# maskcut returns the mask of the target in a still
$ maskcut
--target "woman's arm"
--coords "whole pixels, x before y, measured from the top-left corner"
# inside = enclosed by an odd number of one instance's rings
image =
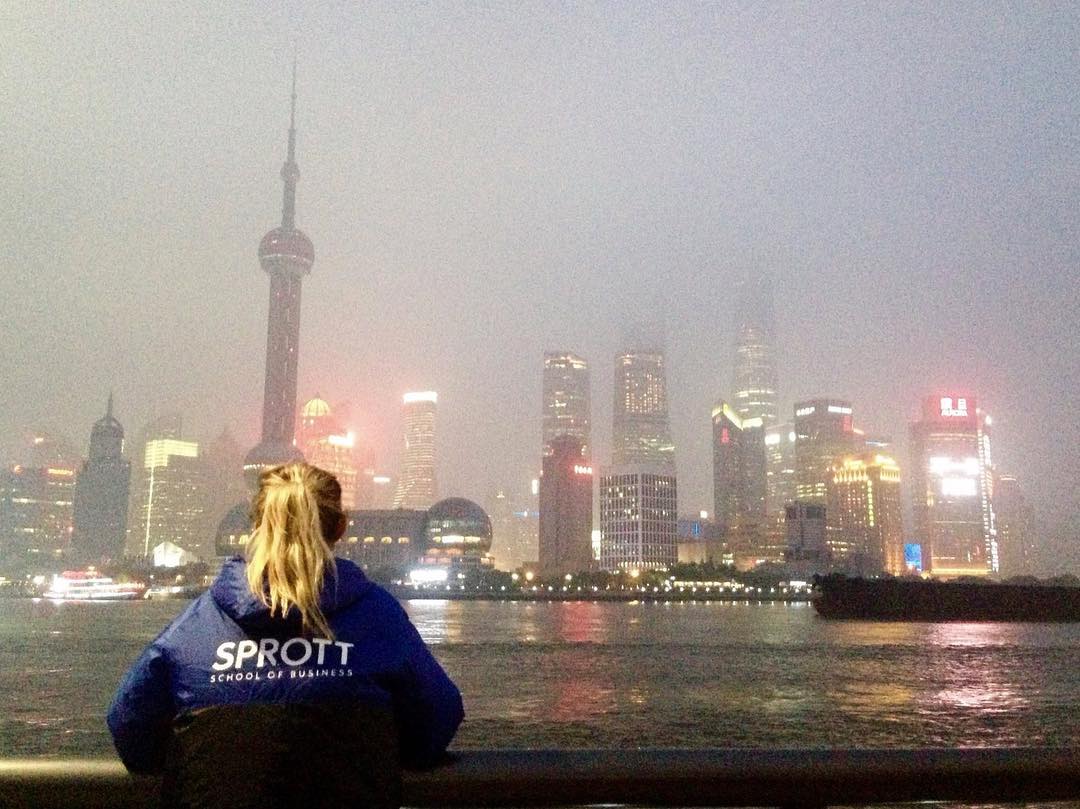
[[[402,760],[407,766],[428,766],[435,763],[442,756],[462,721],[464,714],[461,694],[457,688],[424,643],[416,629],[407,618],[399,641],[404,644],[404,670],[400,687],[394,695],[395,712],[398,719]]]
[[[107,720],[117,750],[123,762],[131,772],[153,772],[163,768],[171,732],[171,724],[175,714],[175,706],[171,691],[168,664],[156,642],[146,648],[122,680],[108,713]]]

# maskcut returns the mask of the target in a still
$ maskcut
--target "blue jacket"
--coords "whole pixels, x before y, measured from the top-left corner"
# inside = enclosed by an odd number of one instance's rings
[[[145,649],[122,681],[108,713],[108,724],[121,759],[131,771],[154,771],[163,765],[173,718],[186,711],[220,704],[341,701],[364,701],[392,708],[398,722],[402,757],[407,764],[422,765],[435,761],[445,750],[464,716],[460,693],[427,648],[395,598],[365,577],[361,570],[348,560],[336,559],[336,576],[328,577],[320,603],[336,638],[304,636],[298,616],[276,617],[249,591],[242,557],[228,560],[209,591],[200,596]]]

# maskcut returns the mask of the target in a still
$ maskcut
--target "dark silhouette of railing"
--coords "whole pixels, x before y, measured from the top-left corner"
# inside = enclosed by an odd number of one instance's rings
[[[405,775],[403,805],[411,807],[538,807],[616,804],[663,807],[748,806],[816,807],[923,801],[986,803],[1080,800],[1080,748],[857,750],[700,750],[646,749],[618,750],[467,751],[454,755],[444,766]],[[156,805],[158,784],[154,778],[129,776],[115,760],[52,760],[0,759],[0,807],[120,807]]]

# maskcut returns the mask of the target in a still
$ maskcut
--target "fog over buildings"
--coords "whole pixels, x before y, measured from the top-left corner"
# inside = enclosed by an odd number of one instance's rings
[[[614,361],[629,323],[652,322],[661,330],[681,508],[689,513],[712,506],[711,407],[732,392],[735,290],[744,277],[769,276],[774,296],[780,423],[791,421],[794,401],[833,396],[851,402],[860,428],[893,439],[902,469],[909,463],[906,434],[925,394],[968,389],[993,416],[996,466],[1020,480],[1038,519],[1053,534],[1080,533],[1080,342],[1076,328],[1080,288],[1080,8],[1071,4],[754,7],[659,3],[572,8],[545,5],[383,4],[318,8],[256,4],[148,6],[134,3],[89,8],[29,4],[5,10],[0,28],[0,93],[5,110],[0,217],[0,461],[12,457],[31,429],[45,429],[81,446],[110,391],[129,436],[166,413],[183,413],[185,435],[207,443],[226,426],[245,448],[260,439],[268,285],[256,254],[260,238],[279,221],[293,42],[298,49],[298,224],[317,246],[318,259],[303,285],[298,396],[347,403],[357,442],[382,466],[397,470],[404,392],[438,391],[438,490],[479,500],[504,487],[524,489],[539,470],[543,352],[573,351],[591,368],[591,457],[610,458]]]

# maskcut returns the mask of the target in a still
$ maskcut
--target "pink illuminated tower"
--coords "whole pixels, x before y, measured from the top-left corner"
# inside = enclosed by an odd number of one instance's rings
[[[296,69],[294,61],[287,157],[281,171],[284,188],[281,225],[268,232],[261,241],[258,252],[262,268],[270,277],[270,291],[261,442],[245,458],[245,472],[251,481],[264,469],[285,462],[303,459],[303,454],[294,446],[297,391],[297,369],[302,277],[310,272],[314,259],[313,242],[295,226],[296,187],[300,174],[295,158]]]

